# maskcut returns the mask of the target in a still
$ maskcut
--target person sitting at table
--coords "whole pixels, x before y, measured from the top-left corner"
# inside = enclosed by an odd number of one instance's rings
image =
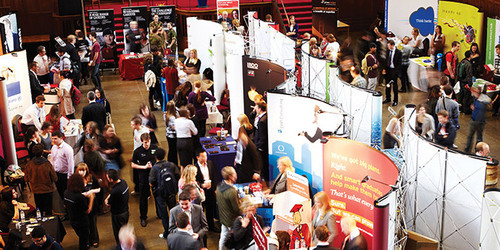
[[[47,157],[48,154],[50,154],[51,146],[52,148],[51,136],[53,129],[52,123],[47,121],[42,124],[42,128],[40,132],[39,133],[39,139],[40,143],[44,146],[44,157]]]
[[[258,181],[260,177],[262,166],[261,158],[256,146],[249,138],[246,134],[245,130],[239,130],[236,152],[235,163],[237,171],[238,177],[238,183],[244,183]]]
[[[19,210],[17,206],[17,193],[13,187],[4,187],[0,192],[0,232],[6,233],[10,231],[8,226],[12,220],[16,220],[19,219]]]
[[[314,229],[315,229],[321,226],[326,226],[329,232],[329,236],[326,240],[319,238],[313,231],[313,245],[319,245],[318,242],[322,241],[326,241],[329,246],[333,247],[334,239],[337,234],[336,216],[333,212],[332,207],[330,204],[328,195],[322,191],[317,193],[314,197],[314,204],[315,210],[312,223]]]
[[[60,74],[61,82],[59,83],[59,87],[57,95],[61,100],[61,111],[60,113],[65,116],[69,119],[75,119],[74,112],[75,114],[75,108],[73,104],[73,98],[72,100],[71,90],[74,84],[70,81],[71,77],[70,73],[62,73]]]
[[[413,48],[413,54],[427,54],[425,50],[425,52],[423,51],[424,47],[424,46],[423,42],[424,38],[420,33],[420,32],[418,28],[413,28],[411,34],[412,34],[412,38],[410,42],[410,44]]]
[[[52,132],[56,131],[60,131],[64,133],[64,128],[63,124],[67,124],[69,121],[66,117],[62,116],[60,110],[59,105],[55,105],[51,107],[51,108],[48,115],[46,116],[45,121],[51,123],[53,127],[53,131]]]
[[[62,246],[52,237],[46,233],[45,229],[41,226],[35,226],[30,234],[33,241],[29,248],[31,250],[63,250]]]
[[[95,194],[91,193],[83,195],[83,193],[85,190],[85,185],[83,177],[77,173],[71,175],[68,181],[67,189],[64,195],[64,203],[68,213],[70,220],[71,225],[79,238],[79,250],[88,249],[89,238],[90,234],[89,227],[89,219],[88,214],[92,211],[94,200]]]
[[[107,171],[111,169],[114,169],[118,171],[125,165],[124,161],[121,155],[123,152],[123,150],[120,138],[117,137],[113,126],[108,124],[104,128],[103,135],[98,139],[99,145],[99,150],[105,157],[106,163],[105,167]]]
[[[275,194],[278,194],[287,191],[287,173],[288,171],[293,172],[295,172],[294,168],[293,168],[291,159],[286,156],[284,156],[279,158],[277,162],[278,164],[279,173],[277,178],[276,178],[271,186],[271,189],[266,190],[263,192],[267,197],[268,199],[272,198]]]
[[[199,125],[199,136],[205,136],[206,130],[206,121],[208,118],[208,111],[205,102],[206,100],[210,101],[214,101],[217,99],[206,91],[202,91],[201,86],[202,85],[201,81],[195,81],[194,84],[195,90],[188,95],[188,103],[192,103],[196,109],[196,116],[198,117]]]
[[[198,130],[192,120],[189,119],[190,113],[187,108],[184,106],[179,109],[179,117],[174,122],[175,129],[177,137],[177,148],[179,155],[179,163],[182,167],[192,163],[193,157],[193,141],[192,136],[198,134]]]
[[[23,133],[27,133],[26,132],[29,127],[36,127],[39,131],[41,128],[42,122],[45,121],[45,112],[44,108],[45,102],[46,100],[44,96],[41,95],[36,97],[36,102],[25,110],[22,117],[21,122],[21,128]]]
[[[101,136],[100,135],[100,131],[99,131],[97,123],[93,121],[89,121],[91,122],[88,122],[78,141],[74,146],[74,148],[77,152],[84,146],[85,140],[89,139],[93,140],[97,142]],[[85,147],[83,150],[84,150],[85,153]]]
[[[255,242],[253,238],[253,232],[252,217],[257,220],[261,228],[264,228],[264,220],[260,215],[256,214],[257,206],[249,200],[247,199],[241,203],[240,208],[243,213],[242,216],[238,216],[234,221],[232,229],[234,236],[234,240],[236,243],[235,249],[254,249],[250,247],[255,246]]]
[[[26,141],[25,144],[26,147],[30,158],[33,158],[33,152],[32,154],[33,146],[34,146],[39,143],[39,136],[38,131],[36,128],[32,127],[30,127],[24,136]]]
[[[26,164],[25,169],[25,174],[24,178],[26,182],[30,183],[30,186],[33,193],[36,207],[39,209],[43,216],[47,216],[52,214],[52,204],[54,187],[57,180],[57,176],[51,163],[47,159],[43,157],[44,148],[42,144],[38,144],[33,147],[33,153],[34,157]]]
[[[199,74],[200,72],[201,64],[201,60],[198,58],[196,49],[191,49],[190,53],[189,54],[189,59],[185,64],[186,69],[186,73],[191,74]]]
[[[102,202],[103,196],[103,192],[100,186],[100,182],[95,176],[90,173],[89,168],[86,163],[80,163],[77,167],[75,172],[82,176],[84,180],[85,190],[84,196],[92,193],[96,196],[95,197],[93,207],[88,215],[89,223],[89,228],[90,232],[89,241],[90,245],[96,248],[99,246],[99,237],[97,225],[97,216],[99,207]]]

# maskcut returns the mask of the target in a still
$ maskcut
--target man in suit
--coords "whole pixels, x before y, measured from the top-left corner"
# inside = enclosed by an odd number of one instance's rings
[[[393,106],[397,106],[398,102],[398,77],[400,73],[401,69],[402,59],[402,52],[396,48],[393,40],[389,40],[387,43],[388,50],[387,53],[387,63],[384,68],[383,73],[386,77],[386,97],[383,103],[391,103],[391,87],[394,95],[394,100],[392,104]]]
[[[258,150],[254,143],[249,139],[246,133],[240,133],[238,138],[237,153],[235,161],[238,177],[238,183],[245,183],[252,182],[255,180],[259,180],[262,168],[262,162],[261,157]]]
[[[103,131],[103,129],[106,123],[106,112],[105,107],[101,104],[96,102],[95,99],[96,97],[94,92],[90,90],[87,94],[87,98],[89,102],[89,104],[83,108],[82,113],[82,123],[84,127],[89,121],[93,121],[97,123],[100,131]]]
[[[359,230],[356,225],[356,222],[351,216],[347,215],[341,218],[341,226],[342,232],[346,235],[347,235],[342,245],[342,250],[366,250],[367,248],[367,242],[365,238],[361,232]]]
[[[78,88],[80,84],[80,77],[81,61],[80,57],[78,53],[78,50],[75,45],[76,41],[77,40],[75,35],[69,35],[67,38],[68,42],[66,46],[66,53],[70,56],[70,60],[73,66],[73,70],[72,75],[73,84]]]
[[[262,171],[261,177],[266,180],[269,180],[269,173],[268,150],[268,142],[267,119],[267,104],[263,101],[256,103],[255,110],[257,115],[254,121],[255,132],[254,135],[254,141],[255,145],[261,156],[262,166]]]
[[[126,36],[126,42],[128,45],[128,50],[126,53],[134,52],[135,53],[140,53],[141,51],[141,43],[140,45],[141,35],[140,31],[138,28],[138,22],[134,21],[131,21],[129,25],[131,29],[127,31]]]
[[[177,223],[177,216],[182,213],[187,214],[190,220],[189,222],[192,228],[193,232],[193,237],[199,241],[203,247],[205,247],[204,242],[206,242],[206,234],[208,230],[207,222],[202,206],[197,205],[191,203],[191,197],[190,193],[183,191],[179,196],[179,204],[170,211],[169,226],[169,235],[166,240],[169,241],[171,235],[179,230]]]
[[[197,169],[196,180],[199,186],[203,188],[205,195],[205,200],[202,204],[203,208],[206,212],[206,216],[208,224],[208,227],[210,231],[218,232],[214,225],[214,220],[216,213],[216,204],[215,189],[216,185],[211,185],[215,180],[214,178],[213,165],[211,161],[207,161],[207,153],[201,149],[197,151],[196,156],[197,160],[195,164]]]
[[[330,234],[329,230],[328,229],[325,225],[320,225],[322,226],[318,226],[314,231],[314,234],[316,237],[318,241],[318,242],[315,249],[321,249],[332,250],[336,248],[330,247],[330,243],[328,241]]]
[[[221,16],[222,17],[218,18],[217,22],[219,23],[226,22],[229,28],[231,29],[232,25],[232,21],[231,18],[228,17],[228,13],[227,11],[223,11]]]
[[[199,250],[201,246],[200,247],[200,242],[196,240],[195,235],[189,232],[190,226],[189,220],[189,216],[185,213],[179,213],[176,217],[176,222],[177,230],[175,233],[169,234],[167,239],[168,249],[173,250],[181,249],[184,250]]]
[[[39,80],[36,73],[37,73],[37,68],[38,66],[36,62],[34,61],[32,62],[31,62],[29,66],[30,68],[29,73],[30,85],[31,89],[32,103],[35,103],[36,101],[36,97],[40,95],[43,95],[44,91],[44,89],[40,84]]]

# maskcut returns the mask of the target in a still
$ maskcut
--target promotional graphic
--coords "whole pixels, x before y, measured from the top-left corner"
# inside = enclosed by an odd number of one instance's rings
[[[88,10],[88,14],[90,31],[96,32],[98,42],[102,46],[114,46],[116,43],[115,37],[114,10],[112,9],[105,9],[101,10]]]
[[[24,111],[31,105],[31,92],[29,78],[29,74],[26,55],[26,51],[25,50],[14,53],[7,54],[0,56],[0,77],[5,77],[6,89],[7,87],[8,113],[11,120],[16,115],[22,115]]]
[[[11,13],[0,17],[0,22],[3,26],[3,31],[2,38],[4,45],[5,53],[7,53],[20,50],[22,47],[20,33],[20,29],[18,29],[17,18],[17,13]]]
[[[124,26],[123,28],[125,47],[124,53],[126,54],[131,52],[138,53],[141,51],[141,42],[147,40],[148,38],[149,12],[148,14],[147,6],[136,6],[134,7],[122,7],[123,22]],[[137,27],[131,27],[129,23],[133,21],[137,21],[138,25]]]
[[[494,60],[496,52],[495,51],[495,46],[500,43],[500,21],[499,19],[487,18],[487,29],[486,53],[485,64],[489,64],[494,65]]]
[[[174,28],[176,25],[176,17],[175,6],[171,5],[169,6],[152,6],[150,7],[151,15],[151,21],[153,17],[153,16],[157,14],[160,22],[162,22],[165,30],[167,29],[167,23],[171,22]]]
[[[479,49],[481,52],[481,43],[483,19],[483,13],[478,11],[478,8],[471,5],[448,1],[439,1],[439,7],[438,24],[443,27],[443,33],[446,37],[445,51],[451,50],[451,43],[457,40],[460,44],[460,51],[464,51],[458,54],[459,61],[463,58],[464,52],[470,49],[471,44],[475,42],[479,45]]]
[[[438,0],[422,0],[418,1],[406,0],[386,0],[386,12],[385,19],[386,31],[390,31],[400,38],[407,36],[411,37],[412,28],[418,28],[422,36],[426,36],[433,35],[435,26],[437,22],[438,12]]]
[[[239,0],[218,0],[216,1],[217,7],[217,19],[220,23],[223,20],[230,22],[229,25],[232,26],[232,20],[236,19],[240,21],[239,4]]]
[[[339,217],[347,214],[352,216],[357,222],[357,226],[367,239],[368,246],[370,250],[373,238],[374,219],[374,204],[375,200],[387,194],[391,189],[391,185],[395,185],[399,174],[397,167],[386,155],[381,152],[361,143],[347,139],[337,138],[331,138],[327,143],[323,145],[324,154],[323,158],[323,167],[324,175],[323,190],[328,194],[335,214]],[[340,233],[339,237],[336,237],[335,246],[339,246],[343,238]]]
[[[337,11],[338,13],[337,4],[337,0],[312,0],[312,35],[322,37],[326,33],[335,33],[337,26]]]

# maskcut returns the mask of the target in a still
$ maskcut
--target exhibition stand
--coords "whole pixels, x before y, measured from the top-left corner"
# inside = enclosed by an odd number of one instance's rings
[[[142,79],[144,75],[144,55],[140,54],[135,55],[131,54],[123,54],[119,56],[119,60],[118,63],[119,67],[120,75],[123,80],[128,81],[140,79]]]
[[[496,188],[490,188],[485,190],[482,200],[481,227],[481,232],[480,236],[479,249],[500,249],[500,240],[498,236],[498,232],[500,231],[500,189]]]

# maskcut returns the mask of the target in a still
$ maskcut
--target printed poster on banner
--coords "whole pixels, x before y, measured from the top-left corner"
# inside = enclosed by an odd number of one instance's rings
[[[252,217],[252,222],[253,238],[255,242],[258,249],[263,250],[267,250],[268,248],[268,241],[264,231],[263,230],[258,222],[255,218],[256,217]]]
[[[388,193],[391,189],[390,185],[395,185],[399,174],[397,167],[390,158],[381,152],[370,147],[362,143],[346,139],[338,138],[331,138],[323,147],[324,154],[323,159],[323,167],[324,175],[323,189],[329,196],[334,213],[338,219],[345,215],[350,215],[356,220],[358,227],[367,239],[369,245],[368,249],[371,249],[374,225],[374,201]],[[340,246],[342,240],[345,236],[339,235],[341,237],[336,237],[335,246]]]
[[[451,48],[451,43],[457,40],[460,44],[460,50],[458,54],[458,58],[459,60],[463,59],[465,51],[469,50],[472,43],[476,43],[480,46],[479,51],[481,51],[481,43],[483,19],[484,14],[478,11],[478,8],[471,5],[448,1],[440,1],[439,6],[438,25],[442,25],[443,33],[446,37],[445,51],[449,51]]]
[[[100,10],[88,10],[88,14],[90,31],[96,32],[97,38],[96,38],[101,47],[107,47],[114,48],[116,45],[116,39],[114,17],[114,9],[102,9]]]
[[[167,23],[171,22],[174,29],[176,26],[176,15],[175,6],[171,5],[169,6],[154,6],[150,7],[151,15],[151,21],[153,21],[153,17],[157,14],[159,18],[159,21],[163,23],[163,26],[164,30],[167,30]]]
[[[487,32],[486,50],[486,54],[485,63],[488,64],[495,65],[494,62],[496,52],[495,51],[495,46],[500,43],[500,20],[498,19],[488,18],[487,21]]]
[[[124,44],[125,45],[124,54],[127,54],[132,52],[137,53],[149,51],[148,34],[149,15],[148,13],[147,6],[137,6],[133,7],[122,7],[123,22]],[[137,26],[129,24],[133,21],[137,22]]]
[[[16,114],[22,115],[25,110],[32,104],[29,76],[29,71],[27,63],[26,51],[24,50],[14,53],[7,54],[0,56],[0,77],[5,78],[4,83],[6,84],[7,94],[7,102],[9,119],[12,119]]]
[[[313,35],[320,37],[325,33],[335,33],[337,26],[337,0],[312,0],[312,31]]]
[[[235,19],[240,20],[239,5],[239,0],[217,0],[217,22],[221,23],[225,20],[227,22],[229,27],[233,27],[233,20]]]
[[[386,31],[390,31],[401,39],[405,36],[412,37],[411,33],[413,28],[418,28],[422,36],[432,36],[434,33],[434,29],[438,19],[438,0],[421,0],[417,1],[411,0],[386,0],[385,21]]]

